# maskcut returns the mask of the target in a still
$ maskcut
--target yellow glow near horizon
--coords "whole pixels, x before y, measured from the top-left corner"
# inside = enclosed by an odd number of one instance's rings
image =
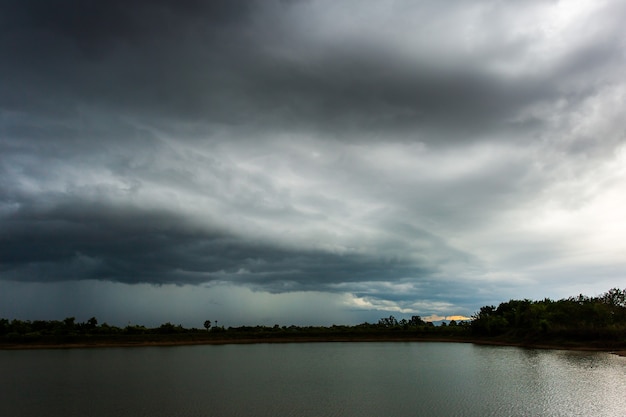
[[[451,316],[448,316],[444,319],[449,320],[462,321],[471,320],[471,318],[469,317],[464,316],[460,315],[455,315]]]

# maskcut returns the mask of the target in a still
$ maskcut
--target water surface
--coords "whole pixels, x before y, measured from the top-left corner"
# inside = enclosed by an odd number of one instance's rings
[[[626,359],[606,353],[597,353],[482,346],[468,344],[407,342],[373,343],[321,343],[230,345],[49,350],[0,351],[0,416],[100,417],[107,416],[157,417],[163,416],[411,416],[626,416]]]

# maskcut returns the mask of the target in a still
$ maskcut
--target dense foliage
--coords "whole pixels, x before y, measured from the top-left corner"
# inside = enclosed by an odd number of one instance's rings
[[[77,322],[73,316],[60,321],[56,320],[44,321],[40,320],[30,321],[0,319],[0,342],[11,344],[37,343],[50,344],[83,343],[102,343],[175,342],[197,342],[206,341],[274,339],[283,340],[337,338],[390,338],[425,337],[436,335],[444,337],[469,334],[469,322],[458,323],[451,321],[448,325],[436,326],[432,323],[423,321],[420,316],[397,320],[394,316],[382,318],[376,323],[364,323],[353,326],[342,325],[322,326],[281,326],[277,324],[272,326],[260,326],[220,327],[208,320],[203,321],[203,329],[195,328],[186,328],[181,325],[166,323],[152,329],[141,325],[129,325],[123,328],[104,324],[99,325],[97,319],[93,317],[85,322]]]
[[[198,342],[215,340],[262,339],[305,339],[330,337],[335,339],[398,338],[450,338],[472,340],[498,340],[506,342],[544,342],[569,343],[602,342],[608,345],[626,345],[626,291],[615,288],[597,297],[578,296],[556,301],[545,299],[540,301],[522,300],[510,300],[497,306],[484,306],[473,317],[471,321],[443,323],[437,327],[418,316],[398,320],[393,316],[382,318],[376,323],[364,323],[353,326],[336,325],[330,326],[261,326],[221,327],[209,320],[203,321],[203,328],[185,328],[168,322],[154,328],[137,325],[122,327],[100,324],[94,316],[85,322],[77,322],[73,316],[62,320],[39,320],[31,321],[0,319],[0,342],[7,344],[40,343],[84,343],[115,342],[134,343],[147,341]]]
[[[597,297],[589,297],[582,295],[556,301],[545,299],[540,301],[522,300],[512,300],[501,303],[498,307],[492,306],[484,306],[474,316],[471,325],[472,334],[479,336],[506,336],[516,338],[554,340],[595,340],[622,341],[626,340],[626,291],[615,288]]]

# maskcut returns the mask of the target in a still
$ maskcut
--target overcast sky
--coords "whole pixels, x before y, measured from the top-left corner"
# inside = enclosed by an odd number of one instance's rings
[[[482,306],[518,298],[561,298],[579,294],[596,295],[626,284],[626,30],[625,1],[381,1],[377,0],[307,1],[7,1],[0,2],[0,317],[28,319],[96,318],[116,325],[173,323],[200,327],[207,318],[225,325],[262,324],[354,324],[381,318],[470,316]]]

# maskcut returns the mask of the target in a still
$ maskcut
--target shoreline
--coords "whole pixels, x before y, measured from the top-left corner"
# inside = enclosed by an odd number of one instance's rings
[[[159,341],[155,340],[135,341],[129,341],[105,340],[89,342],[63,343],[0,343],[0,350],[27,350],[50,349],[77,349],[135,347],[167,347],[205,345],[292,343],[351,343],[374,342],[425,342],[454,343],[471,343],[476,345],[517,347],[521,348],[536,349],[582,351],[611,353],[626,358],[626,348],[622,346],[611,347],[586,344],[532,343],[498,340],[463,338],[427,337],[405,337],[401,338],[395,337],[322,336],[318,337],[275,337],[226,338],[218,339],[184,340],[169,340]]]

